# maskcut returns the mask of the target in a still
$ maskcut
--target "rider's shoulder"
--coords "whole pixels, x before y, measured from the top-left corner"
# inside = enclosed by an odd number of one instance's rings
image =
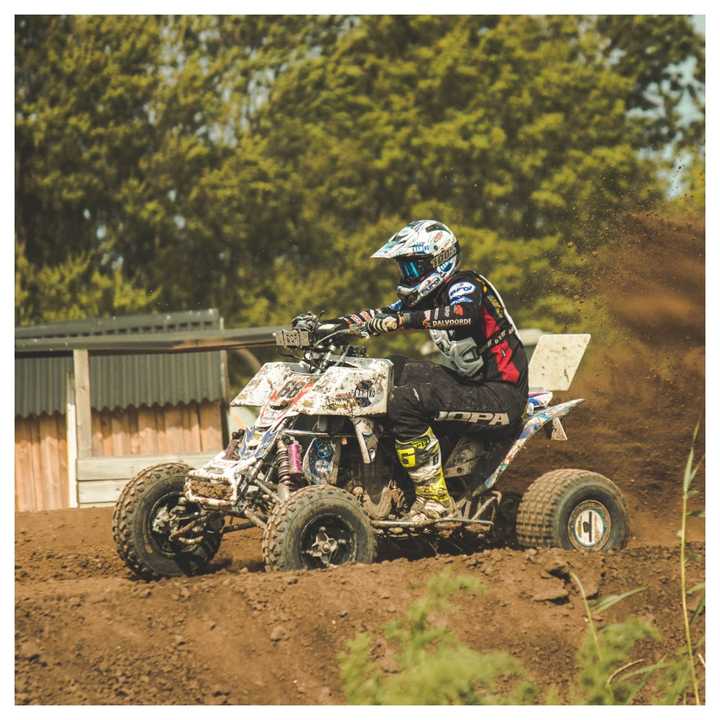
[[[477,292],[482,293],[482,281],[479,275],[475,272],[471,270],[461,270],[454,274],[447,283],[447,293],[451,300],[456,297],[471,295]]]

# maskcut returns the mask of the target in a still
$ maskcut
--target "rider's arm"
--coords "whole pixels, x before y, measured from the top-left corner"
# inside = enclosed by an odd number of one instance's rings
[[[444,329],[470,328],[482,324],[482,288],[468,279],[451,284],[448,291],[449,304],[436,307],[421,311],[399,312],[399,329]]]
[[[370,308],[364,309],[324,322],[342,322],[346,323],[348,327],[355,325],[360,325],[369,321],[378,316],[396,314],[403,309],[403,305],[400,299],[389,305],[379,308]]]
[[[471,305],[456,304],[448,306],[443,306],[424,311],[419,311],[400,313],[399,329],[452,329],[473,327],[481,323],[480,309],[478,305]]]

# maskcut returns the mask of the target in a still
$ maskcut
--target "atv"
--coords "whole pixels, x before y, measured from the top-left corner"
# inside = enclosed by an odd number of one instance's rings
[[[331,331],[310,312],[275,334],[276,344],[293,361],[267,362],[231,403],[260,408],[255,424],[242,432],[234,432],[227,448],[199,469],[177,462],[148,466],[125,485],[115,507],[112,528],[118,554],[135,574],[146,579],[202,572],[208,566],[226,533],[251,524],[262,529],[262,550],[267,570],[294,570],[373,562],[382,539],[422,538],[432,542],[440,538],[473,538],[481,543],[511,538],[522,547],[556,547],[597,552],[624,547],[629,535],[628,514],[621,493],[612,481],[594,471],[575,469],[556,469],[537,478],[522,496],[499,492],[495,485],[521,449],[542,428],[555,440],[567,440],[561,419],[584,400],[579,398],[552,405],[553,390],[568,389],[588,342],[590,335],[542,335],[530,363],[530,381],[547,379],[549,387],[531,389],[522,425],[508,435],[498,437],[463,423],[439,423],[436,432],[441,439],[446,482],[458,510],[452,517],[415,523],[403,519],[415,498],[412,484],[396,457],[385,414],[393,383],[394,361],[367,357],[354,328]]]

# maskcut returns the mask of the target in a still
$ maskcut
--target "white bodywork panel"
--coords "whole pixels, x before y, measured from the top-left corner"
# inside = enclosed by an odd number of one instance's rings
[[[299,364],[284,362],[271,362],[264,364],[261,368],[245,387],[231,402],[231,406],[254,406],[258,407],[263,406],[273,391],[278,391],[290,376],[303,370]]]
[[[241,392],[231,402],[231,406],[264,406],[271,397],[276,395],[295,379],[314,383],[301,392],[292,391],[287,398],[294,412],[310,415],[331,415],[362,416],[384,414],[387,409],[387,398],[391,380],[392,362],[385,359],[352,358],[345,361],[353,367],[331,367],[320,375],[306,374],[298,363],[271,362],[264,365]],[[260,420],[266,421],[263,425],[269,424],[271,413],[282,414],[279,409],[288,404],[280,402],[276,405],[274,396],[271,405],[263,409]]]
[[[541,336],[529,363],[529,388],[542,388],[552,391],[564,391],[569,389],[591,337],[587,332],[579,334],[546,334]]]
[[[298,412],[309,415],[332,415],[361,416],[383,414],[387,411],[387,400],[392,364],[389,360],[375,359],[360,359],[353,358],[350,362],[356,367],[331,367],[322,374],[315,385],[296,402],[295,408]]]

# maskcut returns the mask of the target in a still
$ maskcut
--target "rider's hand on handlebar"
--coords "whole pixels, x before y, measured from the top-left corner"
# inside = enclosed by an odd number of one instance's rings
[[[358,327],[363,335],[370,336],[376,336],[397,330],[400,326],[400,320],[398,315],[394,314],[378,314]]]

